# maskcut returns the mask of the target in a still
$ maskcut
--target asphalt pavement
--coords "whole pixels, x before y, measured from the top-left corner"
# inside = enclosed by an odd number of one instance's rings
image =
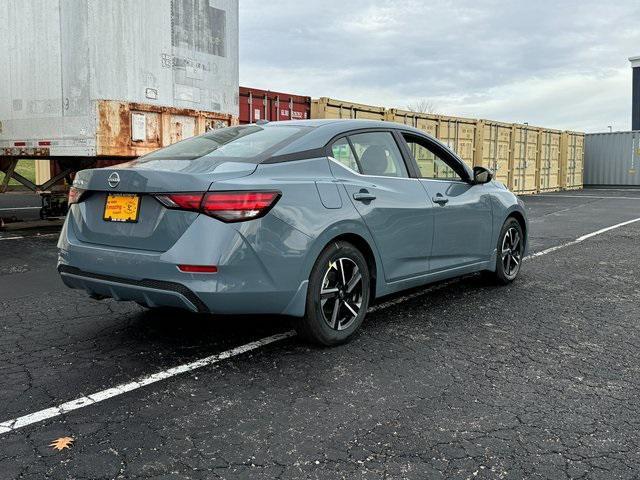
[[[508,287],[490,286],[476,275],[387,299],[368,315],[360,334],[349,344],[331,349],[311,347],[292,337],[124,392],[88,406],[0,434],[0,479],[213,478],[414,479],[437,478],[638,478],[640,474],[640,387],[640,222],[627,224],[575,243],[576,239],[640,217],[640,190],[590,190],[524,197],[531,221],[530,253],[549,252],[526,261],[519,279]],[[290,320],[276,317],[218,317],[146,311],[134,304],[92,300],[82,293],[64,288],[55,271],[56,231],[0,232],[0,422],[37,413],[54,406],[205,358],[291,329]],[[75,439],[70,448],[57,452],[48,444],[65,435]]]

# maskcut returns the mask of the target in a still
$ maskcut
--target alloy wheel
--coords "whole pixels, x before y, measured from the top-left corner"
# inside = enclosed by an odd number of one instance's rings
[[[502,242],[502,249],[501,256],[504,273],[508,278],[514,278],[518,273],[522,259],[522,243],[520,235],[518,231],[515,227],[510,227],[505,233]]]
[[[343,257],[336,260],[330,261],[322,281],[320,296],[320,304],[323,318],[329,327],[335,330],[343,330],[349,327],[357,318],[362,305],[363,295],[363,282],[362,275],[356,263],[351,258]]]

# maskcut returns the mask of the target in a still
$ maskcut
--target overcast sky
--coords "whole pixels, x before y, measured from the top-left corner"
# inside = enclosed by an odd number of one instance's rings
[[[454,1],[374,0],[240,0],[240,85],[320,97],[324,96],[390,107],[404,107],[421,99],[432,101],[438,113],[534,124],[547,127],[588,131],[605,131],[610,124],[616,130],[630,129],[631,119],[631,70],[628,57],[640,54],[640,0],[527,1],[491,0]]]

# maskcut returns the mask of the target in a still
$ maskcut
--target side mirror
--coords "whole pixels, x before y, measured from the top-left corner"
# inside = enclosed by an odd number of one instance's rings
[[[483,167],[479,166],[475,166],[473,169],[473,184],[485,184],[489,182],[493,179],[493,173],[489,170]]]

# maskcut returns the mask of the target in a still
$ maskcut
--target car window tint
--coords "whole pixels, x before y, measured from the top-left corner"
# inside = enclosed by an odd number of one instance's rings
[[[425,142],[416,137],[408,136],[403,134],[409,148],[419,168],[421,178],[447,179],[454,180],[462,180],[461,176],[454,170],[443,160],[429,149]]]
[[[358,172],[359,170],[354,154],[348,141],[346,138],[341,138],[335,142],[332,146],[332,156],[340,163],[346,167]]]
[[[398,147],[393,136],[390,132],[370,132],[350,136],[349,138],[353,145],[363,174],[370,175],[396,177],[408,177],[407,170]]]

